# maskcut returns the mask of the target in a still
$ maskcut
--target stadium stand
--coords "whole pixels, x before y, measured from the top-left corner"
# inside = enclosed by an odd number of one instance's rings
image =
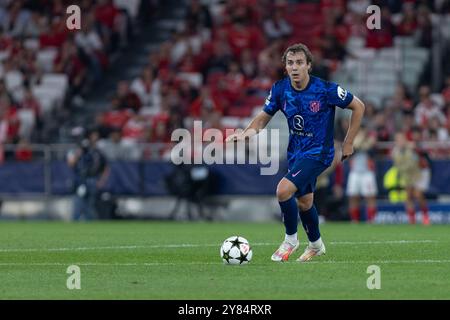
[[[0,102],[3,123],[9,129],[0,132],[0,143],[18,145],[19,141],[45,144],[75,142],[80,129],[94,125],[100,128],[103,138],[100,145],[110,157],[128,160],[163,161],[170,157],[170,134],[176,128],[192,129],[193,120],[202,120],[205,127],[242,128],[261,107],[272,83],[284,74],[280,57],[285,47],[295,42],[303,42],[309,46],[316,58],[315,71],[323,77],[337,82],[362,98],[367,103],[366,121],[370,130],[375,131],[379,142],[376,156],[382,161],[386,160],[396,132],[404,130],[410,137],[414,128],[420,128],[420,141],[436,161],[448,159],[450,152],[448,141],[450,126],[450,63],[447,58],[450,51],[450,7],[447,1],[405,1],[402,6],[390,1],[372,1],[382,7],[382,30],[368,30],[365,25],[367,16],[365,9],[370,1],[290,1],[252,0],[163,2],[151,1],[95,1],[89,6],[86,1],[78,1],[88,16],[80,33],[64,30],[64,1],[52,2],[42,0],[38,10],[27,1],[12,1],[0,9],[1,24],[0,31]],[[288,135],[283,117],[276,116],[268,128],[280,128],[280,155],[284,154]],[[346,125],[344,112],[337,115],[336,136],[342,140]],[[155,17],[148,26],[140,24],[140,5]],[[15,24],[8,24],[8,17],[16,14],[20,17]],[[118,193],[134,193],[119,188]],[[30,27],[21,26],[28,20]],[[436,110],[430,113],[429,104]],[[150,195],[143,190],[136,193]],[[141,33],[134,35],[140,27]]]

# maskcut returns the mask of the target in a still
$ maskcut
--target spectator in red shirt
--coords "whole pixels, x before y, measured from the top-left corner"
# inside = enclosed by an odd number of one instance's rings
[[[146,134],[148,130],[146,122],[143,116],[137,114],[133,114],[125,124],[122,130],[122,141],[125,143],[131,143],[144,142]]]
[[[416,129],[415,124],[414,117],[412,113],[405,113],[403,116],[402,131],[407,139],[411,141],[414,140],[414,133]]]
[[[403,16],[401,21],[400,22],[397,27],[397,32],[399,35],[406,36],[410,36],[414,35],[418,25],[417,22],[416,15],[413,3],[404,3],[403,8],[403,13],[402,11]]]
[[[28,162],[26,161],[31,161],[33,157],[33,153],[29,143],[26,139],[21,139],[18,143],[17,148],[15,152],[15,158],[17,161]]]
[[[218,111],[218,112],[222,113],[222,107],[220,103],[220,100],[215,98],[211,93],[210,89],[206,86],[201,89],[199,97],[191,104],[190,109],[190,115],[197,118],[202,118],[206,115],[214,111]]]
[[[261,31],[253,26],[249,26],[246,22],[240,18],[235,18],[232,25],[228,29],[228,41],[231,47],[233,52],[234,58],[238,59],[242,51],[246,48],[250,48],[254,52],[258,51],[264,47],[263,39]]]
[[[392,141],[393,134],[394,133],[389,131],[387,127],[385,125],[386,120],[384,114],[382,112],[375,114],[374,120],[375,126],[375,130],[377,133],[377,141]]]
[[[99,24],[102,40],[106,47],[109,52],[115,52],[118,48],[120,37],[118,30],[118,25],[120,21],[120,11],[114,4],[112,0],[99,0],[95,8],[94,13],[95,17]]]
[[[233,56],[233,52],[230,44],[228,41],[228,31],[224,28],[220,28],[214,31],[213,40],[209,43],[205,43],[205,51],[207,52],[208,56],[205,67],[206,71],[210,73],[217,72],[226,72],[228,64],[232,60]]]
[[[180,72],[192,73],[196,73],[200,71],[201,69],[201,62],[194,54],[191,46],[189,45],[185,53],[181,59],[178,63],[177,70]]]
[[[183,115],[189,111],[187,110],[192,103],[199,95],[199,90],[188,81],[186,80],[181,80],[178,86],[178,92],[182,101],[186,103],[182,106],[184,110],[180,110]]]
[[[86,67],[79,57],[77,52],[77,48],[72,40],[68,38],[68,40],[64,42],[62,49],[59,53],[55,59],[54,64],[54,73],[65,73],[69,78],[69,82],[72,89],[73,95],[77,95],[82,93],[82,89],[86,83],[87,72]]]
[[[382,27],[381,29],[368,29],[366,36],[366,46],[370,48],[375,48],[377,49],[387,47],[391,47],[393,44],[393,35],[395,30],[394,26],[391,21],[391,15],[388,7],[383,7],[381,11],[381,21],[380,23]]]
[[[234,61],[229,64],[228,69],[228,73],[225,75],[224,82],[226,84],[224,92],[225,97],[226,97],[231,105],[237,102],[242,100],[245,96],[246,92],[247,80],[242,72],[241,73],[239,62]]]
[[[40,48],[49,47],[54,47],[61,48],[66,40],[68,35],[68,30],[65,23],[65,20],[59,17],[55,17],[52,22],[46,18],[42,19],[40,40]]]
[[[254,78],[257,74],[258,68],[255,57],[253,57],[252,52],[248,49],[246,49],[242,51],[240,58],[240,65],[243,73],[246,78],[250,79]]]
[[[13,44],[13,39],[5,33],[4,32],[3,28],[0,25],[0,51],[4,51],[10,48]]]
[[[138,113],[140,109],[142,106],[140,99],[137,94],[131,91],[129,85],[127,81],[121,81],[118,83],[117,90],[117,97],[119,98],[120,102],[120,108],[123,109],[130,109],[137,113]]]
[[[157,143],[166,143],[170,142],[170,135],[168,129],[168,121],[158,120],[154,121],[150,137],[150,142]]]
[[[128,109],[121,109],[121,102],[119,97],[115,96],[111,100],[111,110],[104,112],[102,118],[101,123],[105,126],[112,129],[122,129],[126,123],[132,116],[133,112]]]
[[[98,2],[95,8],[94,12],[96,20],[104,27],[108,28],[110,31],[114,30],[115,24],[115,20],[120,13],[119,9],[115,6],[113,0],[98,0]]]
[[[10,99],[5,95],[0,96],[0,143],[13,143],[18,135],[20,125],[19,120],[17,116],[17,111],[16,107],[12,105]]]

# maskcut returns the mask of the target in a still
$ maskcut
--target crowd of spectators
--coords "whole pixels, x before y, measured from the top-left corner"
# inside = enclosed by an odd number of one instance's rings
[[[197,0],[189,1],[184,22],[181,28],[174,30],[170,39],[163,43],[158,50],[150,54],[148,64],[141,76],[128,82],[122,82],[118,85],[116,95],[111,98],[109,110],[100,115],[97,122],[106,134],[108,130],[115,136],[119,130],[126,145],[130,142],[170,142],[170,132],[177,128],[189,127],[193,120],[202,120],[204,129],[214,126],[225,130],[226,126],[222,125],[220,119],[224,117],[250,117],[255,107],[262,105],[273,82],[283,76],[283,68],[280,57],[287,44],[291,42],[293,34],[293,25],[286,19],[291,4],[283,1],[249,1],[235,0],[223,2],[212,1],[208,7]],[[329,77],[329,72],[326,62],[318,62],[315,67],[324,77]],[[126,92],[127,99],[120,98],[124,86],[129,88]]]
[[[15,158],[22,160],[30,159],[30,150],[26,152],[21,151],[30,143],[43,143],[58,142],[58,130],[63,122],[70,118],[75,107],[83,105],[86,95],[104,75],[110,66],[111,60],[118,56],[122,49],[126,48],[133,34],[135,18],[126,9],[117,7],[113,0],[98,0],[94,1],[80,0],[73,1],[61,0],[2,0],[0,4],[0,145],[17,143],[20,147]],[[44,76],[49,73],[66,75],[68,85],[59,104],[52,105],[52,108],[45,108],[33,90],[40,85]],[[69,15],[66,10],[69,5],[78,5],[81,13],[81,30],[69,30],[65,23]],[[53,52],[46,63],[41,59],[49,50]],[[151,0],[145,0],[151,4],[157,3]]]
[[[164,144],[170,141],[170,133],[177,128],[190,127],[193,120],[203,120],[203,128],[213,127],[226,128],[221,120],[225,117],[249,118],[255,107],[262,106],[272,83],[283,76],[284,70],[280,57],[286,47],[295,42],[307,43],[314,55],[313,74],[328,80],[345,57],[352,54],[346,48],[348,39],[355,36],[364,38],[366,47],[378,48],[391,46],[395,35],[414,36],[419,46],[431,48],[431,14],[449,15],[450,2],[429,0],[413,1],[324,0],[298,3],[293,1],[273,0],[245,0],[211,1],[206,5],[200,0],[188,1],[184,20],[180,27],[173,30],[170,38],[149,54],[147,65],[136,79],[124,79],[118,83],[116,93],[108,99],[108,110],[98,114],[94,122],[100,129],[105,145],[120,145],[124,150],[113,154],[143,156],[129,151],[139,142]],[[18,0],[0,8],[0,52],[10,52],[7,57],[0,57],[0,143],[29,141],[34,129],[42,125],[42,112],[30,89],[34,83],[38,83],[42,72],[36,64],[33,49],[28,48],[25,39],[38,39],[40,49],[50,45],[59,49],[54,62],[54,71],[68,74],[70,86],[69,101],[66,107],[80,102],[86,90],[102,77],[110,62],[109,58],[121,45],[126,44],[130,17],[113,5],[113,0],[77,1],[85,14],[81,32],[70,32],[64,26],[64,1],[32,1]],[[365,120],[371,129],[376,131],[379,141],[392,141],[395,133],[401,129],[408,135],[419,128],[423,140],[442,141],[448,139],[450,127],[450,71],[444,68],[445,81],[439,92],[431,92],[430,87],[423,85],[412,93],[400,83],[395,94],[384,101],[382,105],[373,105],[369,99],[365,100],[367,108]],[[372,3],[381,7],[383,29],[370,31],[366,26],[367,8]],[[7,73],[20,72],[23,78],[23,94],[18,94],[20,90],[8,88]],[[28,127],[21,125],[20,114],[27,112],[34,119]],[[343,118],[336,127],[338,140],[348,124]],[[59,113],[70,117],[70,106],[68,111]],[[155,155],[150,151],[144,151],[148,157]],[[159,155],[170,149],[163,148]]]
[[[140,142],[168,143],[173,129],[192,126],[192,120],[202,120],[204,130],[212,125],[225,130],[220,120],[225,117],[249,117],[255,107],[262,106],[272,83],[282,77],[284,72],[280,57],[286,47],[295,42],[304,42],[311,48],[315,59],[313,71],[314,75],[327,79],[349,53],[346,49],[347,40],[354,35],[366,39],[366,47],[380,48],[392,45],[395,35],[416,36],[418,45],[430,47],[430,13],[448,13],[449,7],[448,2],[440,2],[439,6],[433,1],[404,1],[403,5],[390,1],[373,1],[381,6],[383,28],[379,30],[368,30],[365,23],[367,16],[366,9],[371,3],[366,0],[338,1],[324,0],[313,3],[296,3],[284,1],[254,1],[250,0],[212,1],[207,6],[198,0],[191,0],[188,5],[183,26],[173,31],[172,36],[149,56],[149,61],[141,76],[130,81],[123,81],[118,84],[116,95],[111,98],[109,110],[98,116],[97,123],[102,127],[105,137],[111,133],[116,140],[120,134],[125,145]],[[448,138],[450,126],[450,107],[449,103],[450,79],[448,73],[444,86],[440,92],[431,93],[428,86],[417,87],[417,93],[408,91],[404,85],[399,84],[395,94],[384,101],[382,106],[374,106],[368,98],[366,120],[370,129],[376,130],[379,141],[393,141],[395,132],[402,130],[411,136],[411,131],[419,128],[423,140],[444,141]],[[343,118],[337,126],[337,137],[342,139],[348,122]],[[167,152],[170,148],[163,148],[161,152]],[[300,12],[303,19],[297,19]]]
[[[392,142],[397,132],[403,132],[408,140],[424,143],[429,155],[433,158],[448,158],[450,155],[450,149],[448,144],[450,133],[450,101],[448,92],[450,91],[450,76],[447,76],[445,86],[441,93],[432,93],[429,86],[423,85],[418,88],[418,96],[415,100],[404,85],[398,85],[393,96],[386,100],[382,108],[379,108],[369,101],[365,101],[366,109],[365,115],[363,120],[368,130],[375,134],[378,142]],[[348,119],[344,117],[340,119],[336,128],[338,140],[343,141],[348,124]],[[386,144],[384,148],[380,148],[380,155],[386,155],[390,145]]]

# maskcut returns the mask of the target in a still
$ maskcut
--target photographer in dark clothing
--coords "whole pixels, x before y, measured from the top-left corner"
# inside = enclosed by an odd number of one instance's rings
[[[96,206],[96,202],[98,190],[102,188],[105,184],[109,173],[109,169],[107,165],[106,159],[102,153],[98,150],[96,145],[99,138],[98,131],[91,131],[88,135],[87,139],[82,140],[80,147],[76,150],[69,153],[67,159],[68,165],[74,170],[75,180],[74,182],[75,192],[73,212],[73,220],[79,220],[83,214],[86,220],[97,219]]]
[[[170,215],[170,219],[175,220],[179,208],[183,199],[187,201],[187,213],[189,220],[195,220],[191,210],[191,206],[193,203],[197,207],[199,217],[207,220],[211,220],[212,216],[206,213],[204,208],[207,203],[206,199],[213,193],[214,187],[213,176],[208,167],[203,165],[189,165],[181,164],[176,166],[172,172],[165,179],[169,193],[177,197],[176,203]]]

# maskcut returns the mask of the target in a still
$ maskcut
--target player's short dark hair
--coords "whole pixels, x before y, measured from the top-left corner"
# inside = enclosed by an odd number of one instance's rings
[[[307,60],[307,63],[311,63],[311,66],[313,61],[313,56],[311,52],[307,46],[301,43],[297,43],[288,47],[283,54],[282,59],[283,65],[286,65],[287,55],[290,52],[295,54],[296,53],[302,52],[304,53]]]

